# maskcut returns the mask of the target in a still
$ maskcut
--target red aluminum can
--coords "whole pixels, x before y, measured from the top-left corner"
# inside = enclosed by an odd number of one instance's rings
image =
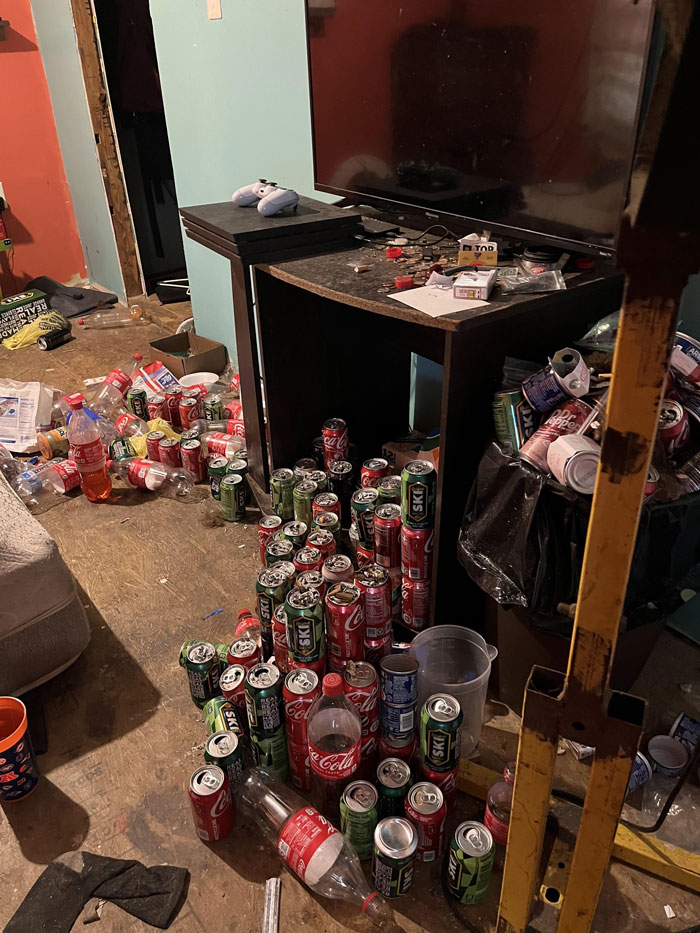
[[[160,460],[159,444],[166,436],[163,431],[151,431],[146,436],[147,458],[153,461],[159,462]]]
[[[388,634],[385,638],[368,640],[365,641],[365,660],[373,665],[378,665],[381,659],[392,652],[392,635]]]
[[[342,419],[338,418],[331,418],[324,422],[322,428],[322,434],[324,458],[324,466],[327,472],[330,464],[334,461],[347,460],[347,456],[349,443],[347,423]]]
[[[165,420],[165,396],[158,394],[147,400],[147,404],[149,416],[149,420],[160,418]]]
[[[391,624],[392,614],[391,591],[391,580],[387,570],[375,563],[369,563],[356,570],[354,582],[361,591],[364,609],[365,621],[365,641],[370,642],[383,639],[391,635],[392,629]]]
[[[293,560],[293,564],[298,573],[303,573],[310,570],[320,570],[324,559],[321,553],[316,547],[306,546],[299,549],[294,555]]]
[[[402,581],[402,611],[401,615],[403,624],[415,631],[420,631],[428,626],[430,617],[431,585],[429,581],[421,582],[410,580],[404,577]]]
[[[448,772],[435,772],[426,767],[422,761],[419,761],[418,770],[423,781],[426,781],[434,784],[442,790],[448,814],[450,811],[455,801],[457,790],[457,781],[459,770],[459,766]]]
[[[312,516],[315,518],[318,513],[325,512],[331,512],[337,515],[339,520],[341,520],[341,507],[339,498],[335,493],[329,492],[322,492],[315,496],[312,502]]]
[[[274,533],[280,530],[283,522],[282,517],[275,515],[262,515],[258,522],[258,535],[260,562],[265,567],[265,551]]]
[[[364,461],[361,468],[360,483],[362,487],[377,487],[383,477],[387,475],[389,468],[388,461],[383,458],[374,458]]]
[[[201,419],[202,415],[201,410],[201,403],[199,398],[184,397],[180,400],[179,407],[180,424],[183,429],[189,429],[193,427],[195,422]]]
[[[373,666],[365,661],[355,661],[347,664],[343,672],[343,686],[346,697],[356,707],[361,719],[361,734],[367,756],[375,754],[377,749],[376,740],[379,733],[379,683],[377,673]],[[375,739],[375,745],[369,742],[370,737]]]
[[[299,662],[293,659],[290,654],[288,657],[289,668],[290,672],[296,670],[304,670],[314,672],[321,681],[326,671],[326,655],[316,661],[308,662]]]
[[[182,396],[182,389],[178,386],[172,386],[165,390],[165,400],[163,417],[174,427],[180,427],[180,422],[179,407]]]
[[[241,664],[247,671],[260,662],[260,653],[257,641],[252,638],[248,635],[244,635],[235,639],[230,646],[228,651],[227,658],[229,665]]]
[[[180,442],[180,453],[181,463],[183,467],[194,475],[197,482],[204,482],[207,478],[206,462],[204,458],[201,441],[195,439],[190,439]]]
[[[308,742],[303,744],[294,743],[287,739],[287,745],[290,779],[292,785],[304,791],[310,791],[312,782]]]
[[[176,467],[181,466],[180,447],[178,440],[175,438],[164,437],[159,442],[159,459],[161,463]]]
[[[357,774],[358,777],[363,777],[373,783],[376,773],[376,768],[378,757],[378,741],[377,732],[361,738],[361,762]]]
[[[520,459],[524,460],[542,472],[548,473],[547,454],[548,448],[554,440],[563,435],[575,434],[584,423],[592,411],[592,406],[580,399],[571,398],[561,403],[525,442],[519,452]]]
[[[288,673],[290,669],[289,662],[287,635],[287,626],[286,611],[283,604],[279,604],[275,608],[272,619],[272,629],[273,649],[275,664],[282,673]]]
[[[356,552],[357,564],[358,568],[363,567],[368,564],[374,563],[375,554],[374,550],[368,550],[359,545],[358,544]]]
[[[423,581],[430,580],[432,576],[433,546],[434,540],[434,528],[414,529],[403,526],[401,532],[401,572],[404,577],[413,581]]]
[[[658,429],[658,438],[661,442],[668,456],[672,456],[674,452],[686,444],[690,435],[690,429],[688,412],[678,401],[671,399],[663,399],[659,410]]]
[[[389,733],[381,729],[378,744],[379,761],[385,758],[396,757],[409,762],[414,754],[416,747],[415,733],[409,733],[405,735]]]
[[[324,561],[328,557],[336,553],[336,541],[331,531],[321,528],[312,530],[307,536],[306,544],[319,550]]]
[[[442,856],[445,845],[445,825],[447,809],[443,793],[439,787],[431,782],[418,782],[411,787],[405,801],[405,815],[418,829],[418,841],[417,856],[420,861],[431,862],[438,860]]]
[[[294,583],[295,588],[304,589],[312,588],[318,590],[322,600],[325,600],[327,586],[323,579],[322,571],[318,570],[305,571],[298,575]]]
[[[210,842],[220,841],[228,836],[234,826],[234,814],[228,778],[222,769],[215,765],[209,764],[197,769],[190,778],[188,791],[195,827],[198,835],[203,841]]]
[[[311,706],[321,693],[321,680],[314,671],[306,669],[296,669],[289,672],[284,679],[282,692],[285,712],[285,725],[288,742],[303,745],[308,744],[308,719]]]
[[[374,552],[376,562],[387,569],[393,569],[401,566],[401,508],[398,504],[387,503],[376,507],[374,515]]]
[[[364,639],[365,625],[363,605],[360,590],[355,584],[342,582],[329,586],[325,599],[325,610],[328,665],[330,670],[341,673],[349,661],[362,661],[364,657]]]
[[[245,685],[245,679],[247,672],[246,668],[240,664],[235,664],[227,666],[220,675],[219,684],[222,695],[233,704],[239,714],[239,723],[247,725],[247,719]]]
[[[346,555],[337,553],[324,560],[322,567],[322,573],[324,581],[329,585],[338,582],[352,582],[354,577],[354,570],[351,559]]]

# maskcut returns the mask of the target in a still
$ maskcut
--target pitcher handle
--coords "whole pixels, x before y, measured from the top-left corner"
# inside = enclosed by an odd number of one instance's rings
[[[494,646],[486,644],[486,650],[490,661],[493,662],[498,655],[498,649]]]

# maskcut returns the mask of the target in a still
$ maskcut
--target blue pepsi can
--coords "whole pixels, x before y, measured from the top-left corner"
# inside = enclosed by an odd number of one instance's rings
[[[405,653],[387,655],[380,661],[380,686],[382,702],[399,708],[416,704],[418,691],[418,669],[419,665],[417,659]]]
[[[408,733],[409,734],[413,731],[415,724],[416,704],[405,706],[395,706],[382,702],[381,705],[381,725],[385,732],[395,735]]]
[[[681,333],[676,333],[675,341],[670,360],[670,366],[675,375],[686,388],[696,391],[700,385],[700,343],[693,338]]]
[[[549,412],[561,402],[572,397],[566,389],[562,381],[550,364],[543,369],[527,377],[522,384],[522,392],[530,406],[539,413]]]
[[[632,793],[648,781],[652,775],[652,766],[644,755],[638,752],[635,757],[627,787],[627,795]]]

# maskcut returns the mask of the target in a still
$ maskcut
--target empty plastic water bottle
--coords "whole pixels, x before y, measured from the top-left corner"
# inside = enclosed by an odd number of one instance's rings
[[[223,431],[214,431],[210,430],[200,436],[200,442],[202,443],[203,453],[205,457],[218,456],[223,457],[228,460],[234,459],[237,451],[245,447],[245,439],[243,438],[234,436]]]
[[[131,437],[148,434],[150,429],[147,422],[142,419],[138,416],[124,410],[116,419],[114,426],[117,434],[122,437]]]
[[[92,404],[92,408],[98,412],[109,417],[113,412],[115,408],[123,406],[123,400],[132,384],[134,376],[141,366],[142,354],[135,353],[132,358],[123,365],[112,370],[108,375],[98,392],[95,400]]]
[[[12,456],[12,454],[4,445],[0,444],[0,471],[10,483],[22,470],[21,464]]]
[[[173,498],[184,498],[188,496],[196,480],[192,473],[180,467],[173,467],[167,464],[153,461],[146,458],[134,458],[118,461],[108,461],[109,469],[134,487],[143,489]]]
[[[86,329],[101,329],[140,325],[150,322],[150,317],[139,305],[135,304],[126,309],[116,308],[95,312],[86,318],[79,318],[77,322],[80,326]]]

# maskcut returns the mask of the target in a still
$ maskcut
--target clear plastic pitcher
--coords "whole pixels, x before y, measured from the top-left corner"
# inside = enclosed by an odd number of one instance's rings
[[[468,757],[479,742],[491,663],[497,655],[497,649],[487,644],[479,634],[470,629],[455,625],[437,625],[418,634],[411,643],[410,653],[419,662],[418,683],[418,710],[430,695],[441,692],[450,694],[459,701],[463,715],[461,734],[461,757]]]

